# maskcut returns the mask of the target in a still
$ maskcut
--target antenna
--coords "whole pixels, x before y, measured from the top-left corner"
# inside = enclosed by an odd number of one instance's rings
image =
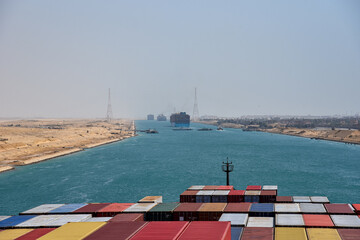
[[[222,169],[222,171],[226,172],[227,176],[227,185],[229,185],[229,173],[233,171],[234,167],[234,165],[232,164],[233,163],[228,161],[228,156],[227,158],[227,162],[223,162]]]
[[[109,87],[108,100],[108,104],[107,109],[106,120],[107,122],[111,122],[111,121],[113,117],[111,102],[110,88]]]
[[[193,114],[193,119],[194,121],[198,121],[199,119],[199,113],[197,99],[197,88],[195,88],[195,97],[194,101]]]

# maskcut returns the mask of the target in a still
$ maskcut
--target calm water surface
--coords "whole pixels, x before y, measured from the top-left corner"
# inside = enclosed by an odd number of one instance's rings
[[[258,132],[246,132],[236,129],[226,129],[222,131],[173,131],[168,122],[144,121],[136,121],[137,129],[156,128],[160,134],[143,134],[124,141],[103,146],[33,165],[19,167],[14,171],[7,172],[0,174],[0,215],[15,214],[44,203],[120,202],[134,202],[147,195],[162,195],[166,202],[177,201],[183,190],[192,185],[224,185],[226,181],[225,175],[221,170],[221,163],[228,157],[235,164],[235,169],[230,175],[230,183],[240,190],[249,185],[279,185],[279,195],[315,196],[320,195],[328,196],[331,202],[346,203],[360,202],[360,146],[281,135]],[[192,128],[200,128],[206,125],[192,124]]]

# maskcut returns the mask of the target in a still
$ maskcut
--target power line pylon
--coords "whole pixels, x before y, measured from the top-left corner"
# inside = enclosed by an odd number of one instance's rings
[[[107,111],[106,118],[107,122],[111,122],[111,121],[113,117],[111,102],[110,87],[109,89],[108,98],[108,102]]]
[[[193,114],[193,119],[194,121],[198,121],[199,119],[199,112],[197,98],[197,88],[195,88],[195,97],[194,101]]]

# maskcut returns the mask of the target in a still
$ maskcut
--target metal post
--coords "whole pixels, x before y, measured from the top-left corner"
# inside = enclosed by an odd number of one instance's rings
[[[227,157],[227,162],[223,162],[222,169],[222,171],[226,172],[227,178],[226,184],[228,187],[229,183],[229,173],[233,171],[234,167],[234,165],[232,165],[232,162],[229,162]]]

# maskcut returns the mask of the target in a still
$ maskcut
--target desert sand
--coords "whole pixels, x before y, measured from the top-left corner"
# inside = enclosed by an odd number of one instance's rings
[[[71,119],[65,119],[61,120],[57,119],[42,119],[38,120],[26,120],[0,121],[0,172],[11,170],[14,166],[31,164],[72,153],[86,149],[113,142],[118,141],[135,136],[135,129],[134,122],[129,120],[113,120],[109,123],[102,120],[97,120],[81,119],[77,120]]]

